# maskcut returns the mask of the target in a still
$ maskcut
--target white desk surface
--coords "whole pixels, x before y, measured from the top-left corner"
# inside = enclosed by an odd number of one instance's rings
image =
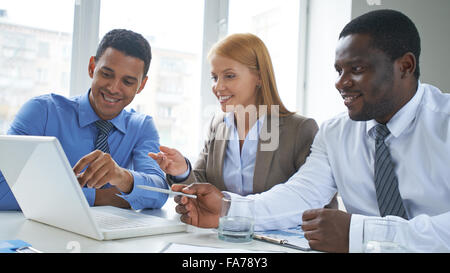
[[[213,229],[202,229],[191,226],[188,226],[188,232],[173,233],[108,241],[99,241],[92,239],[54,227],[30,220],[25,219],[21,212],[13,211],[0,211],[0,240],[8,240],[19,239],[28,242],[35,248],[43,252],[60,253],[78,252],[99,253],[133,252],[136,253],[146,252],[155,253],[159,252],[170,243],[186,244],[211,247],[217,247],[227,249],[241,249],[250,251],[285,252],[301,252],[301,251],[269,243],[254,240],[248,243],[230,243],[219,240],[217,236],[217,232]],[[175,202],[170,197],[162,209],[152,210],[142,210],[141,213],[149,214],[171,219],[179,219],[179,215],[175,211]]]

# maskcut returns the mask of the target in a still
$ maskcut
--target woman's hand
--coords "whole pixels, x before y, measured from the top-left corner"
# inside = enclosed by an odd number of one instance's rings
[[[153,153],[151,152],[147,154],[157,162],[161,169],[167,174],[174,176],[180,175],[184,173],[188,170],[188,166],[184,157],[178,150],[174,149],[164,146],[160,146],[160,153]]]

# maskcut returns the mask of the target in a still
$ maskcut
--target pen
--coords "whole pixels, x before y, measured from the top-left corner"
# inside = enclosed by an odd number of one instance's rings
[[[158,192],[165,193],[169,195],[180,195],[185,196],[187,197],[196,199],[198,197],[195,195],[193,195],[180,192],[173,191],[171,190],[154,187],[143,185],[138,185],[137,187],[147,190],[152,191]]]
[[[255,239],[263,241],[281,245],[284,246],[296,249],[303,251],[309,251],[312,249],[295,245],[288,243],[288,241],[284,239],[279,239],[261,235],[255,234],[253,236],[254,240]]]
[[[258,240],[265,241],[277,244],[286,244],[287,242],[287,240],[273,238],[261,235],[255,234],[254,233],[253,238]]]

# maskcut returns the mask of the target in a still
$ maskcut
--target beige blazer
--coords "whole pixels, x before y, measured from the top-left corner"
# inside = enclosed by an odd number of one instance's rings
[[[253,184],[253,193],[260,193],[268,190],[277,184],[285,182],[296,172],[305,161],[310,152],[310,147],[318,130],[318,126],[314,120],[295,114],[287,117],[279,117],[279,140],[278,147],[274,150],[265,151],[261,149],[261,145],[269,145],[274,141],[273,137],[266,140],[261,140],[268,137],[261,137],[263,133],[260,134],[254,171]],[[223,192],[227,190],[223,180],[223,166],[225,153],[228,141],[226,140],[232,131],[224,122],[225,113],[215,114],[212,120],[209,130],[208,136],[203,149],[188,178],[181,183],[186,184],[190,184],[196,182],[208,182],[214,185]],[[268,133],[273,132],[270,128],[272,124],[270,115],[267,115],[261,133],[268,124]],[[177,183],[170,176],[166,176],[169,184]]]

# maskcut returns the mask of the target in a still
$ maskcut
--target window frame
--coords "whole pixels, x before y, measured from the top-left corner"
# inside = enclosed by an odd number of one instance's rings
[[[70,97],[84,93],[89,88],[91,81],[86,72],[90,56],[94,55],[99,42],[98,38],[99,32],[99,24],[101,4],[101,0],[75,0],[72,46],[70,88]],[[218,104],[211,91],[210,70],[207,55],[213,44],[228,34],[228,20],[229,0],[204,0],[204,21],[201,63],[200,106],[200,111],[198,119],[202,126],[198,127],[201,129],[200,136],[204,136],[205,132],[204,130],[211,118],[210,114],[205,111],[208,106]],[[309,6],[309,0],[300,0],[299,20],[298,45],[298,75],[296,85],[296,104],[299,114],[305,115],[307,111],[306,75],[307,49]],[[202,140],[199,138],[198,147],[202,147]]]
[[[99,30],[100,8],[101,0],[76,0],[74,8],[74,17],[72,43],[72,47],[70,87],[69,92],[70,96],[74,96],[82,94],[90,87],[91,81],[88,75],[87,70],[90,57],[94,55],[99,42],[98,36],[99,34]]]

